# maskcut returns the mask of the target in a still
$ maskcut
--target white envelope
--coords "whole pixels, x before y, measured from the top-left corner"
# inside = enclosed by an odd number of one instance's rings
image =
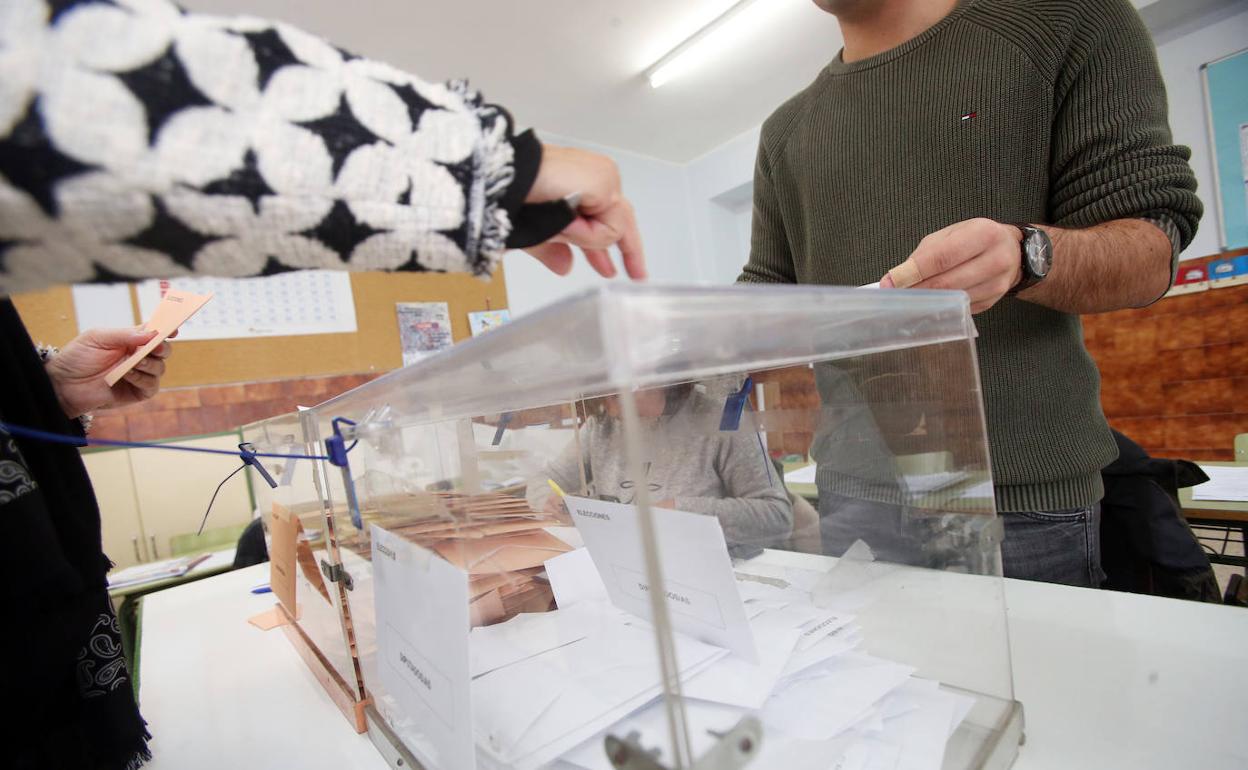
[[[745,660],[758,662],[758,651],[737,585],[721,525],[715,516],[656,508],[653,512],[668,612],[673,628],[698,640],[726,648]],[[650,619],[652,587],[647,576],[646,558],[641,544],[640,515],[637,506],[611,503],[568,495],[564,499],[614,604],[643,619]]]
[[[473,680],[474,717],[480,746],[498,761],[519,768],[540,767],[660,694],[661,678],[653,632],[649,629],[622,624],[530,659],[509,665]],[[684,669],[725,654],[723,650],[683,637],[676,640],[678,661]],[[536,706],[515,711],[506,693],[526,693]]]
[[[905,683],[913,672],[913,668],[864,655],[851,653],[839,656],[822,664],[812,672],[789,681],[768,700],[760,715],[766,725],[776,727],[800,739],[816,741],[830,739],[858,723],[873,705]],[[950,721],[946,715],[945,726]]]
[[[671,747],[665,702],[660,699],[624,719],[563,755],[562,760],[588,770],[614,770],[604,750],[604,739],[608,732],[620,738],[636,733],[638,742],[645,748],[659,751],[657,759],[662,766],[671,767],[675,764]],[[705,753],[718,741],[717,733],[723,733],[733,728],[748,711],[729,706],[686,699],[684,704],[691,751],[695,758]]]
[[[581,547],[548,560],[543,564],[559,609],[566,609],[584,600],[595,601],[609,601],[607,590],[587,549]]]
[[[746,661],[735,655],[726,656],[701,674],[682,684],[682,692],[684,696],[747,709],[761,708],[779,681],[784,667],[801,633],[799,628],[763,625],[755,625],[755,632],[760,650],[760,660],[757,664]],[[762,621],[771,613],[766,613],[757,620]]]
[[[588,602],[569,609],[538,613],[520,613],[504,623],[474,628],[469,635],[470,673],[473,678],[604,631],[609,624],[616,625],[619,611],[609,604]]]
[[[862,635],[860,627],[850,624],[831,632],[814,644],[804,649],[797,649],[787,662],[782,674],[783,678],[793,678],[804,674],[826,661],[854,650],[861,642]]]

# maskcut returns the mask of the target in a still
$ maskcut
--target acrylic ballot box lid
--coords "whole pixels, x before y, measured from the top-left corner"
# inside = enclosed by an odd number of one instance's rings
[[[729,745],[752,747],[756,767],[787,765],[819,757],[876,763],[915,753],[957,768],[1006,768],[1017,752],[1022,713],[1013,696],[995,505],[971,315],[964,293],[779,286],[684,288],[614,285],[578,295],[342,394],[295,416],[308,452],[339,458],[309,463],[328,541],[320,557],[344,634],[323,626],[317,636],[360,673],[374,741],[387,758],[439,768],[611,767],[620,750],[654,752],[661,766],[676,767]],[[253,433],[284,438],[282,420]]]
[[[423,420],[450,419],[548,403],[630,387],[642,387],[679,379],[704,378],[749,367],[760,370],[972,338],[975,334],[966,297],[962,292],[911,291],[902,296],[888,291],[798,286],[666,287],[614,284],[584,292],[412,365],[394,371],[315,407],[312,411],[324,423],[332,416],[359,418],[385,404],[396,418]]]

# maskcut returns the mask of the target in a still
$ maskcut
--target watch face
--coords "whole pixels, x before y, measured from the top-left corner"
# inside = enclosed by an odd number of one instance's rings
[[[1050,239],[1042,232],[1037,230],[1028,233],[1024,243],[1024,252],[1026,256],[1029,272],[1037,278],[1042,278],[1046,276],[1052,266],[1052,249]]]

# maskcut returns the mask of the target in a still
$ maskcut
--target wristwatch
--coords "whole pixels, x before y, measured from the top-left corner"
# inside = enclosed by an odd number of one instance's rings
[[[1050,238],[1044,230],[1028,224],[1016,224],[1022,234],[1021,247],[1021,279],[1007,294],[1014,295],[1039,283],[1048,275],[1053,263],[1053,246]]]

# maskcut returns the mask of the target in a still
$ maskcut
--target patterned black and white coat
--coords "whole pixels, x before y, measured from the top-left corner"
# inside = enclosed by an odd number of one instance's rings
[[[57,283],[125,280],[197,274],[252,276],[306,268],[461,271],[488,275],[499,261],[540,161],[540,145],[530,131],[515,135],[509,115],[460,83],[431,84],[384,64],[352,56],[297,28],[252,18],[222,18],[186,13],[165,0],[0,0],[0,296]]]

